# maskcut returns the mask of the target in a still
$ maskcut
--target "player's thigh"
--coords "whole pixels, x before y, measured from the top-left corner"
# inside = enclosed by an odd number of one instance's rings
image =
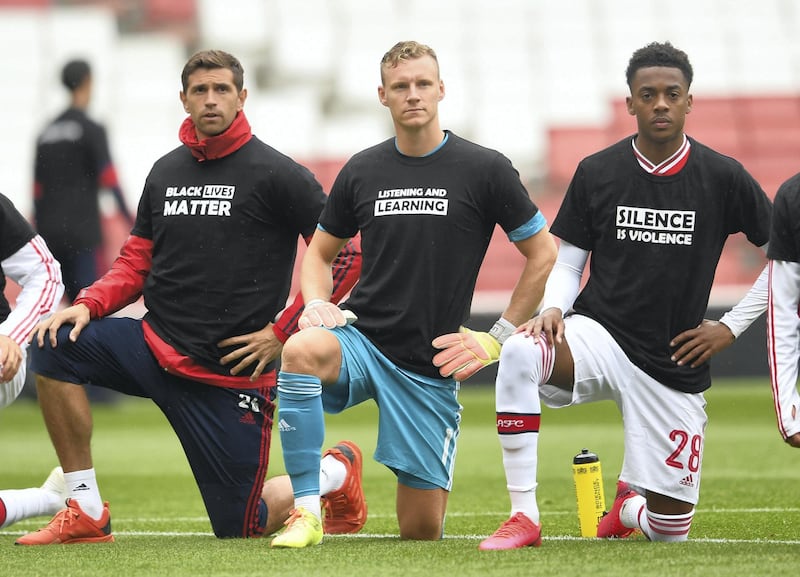
[[[379,410],[378,438],[374,458],[398,475],[397,514],[402,538],[411,539],[435,539],[441,536],[443,520],[454,467],[461,407],[457,400],[458,383],[449,379],[434,379],[403,371],[388,359],[367,339],[351,326],[335,330],[342,349],[340,375],[336,382],[323,388],[323,405],[326,412],[337,413],[370,399],[374,400]]]
[[[619,388],[629,381],[633,365],[610,334],[598,323],[590,318],[579,315],[573,315],[565,318],[565,338],[568,342],[574,374],[572,390],[549,384],[540,386],[540,397],[548,407],[557,408],[591,402],[606,400],[612,400],[619,403],[620,392]]]
[[[176,378],[168,386],[171,392],[157,403],[169,421],[179,439],[198,485],[215,535],[219,537],[245,537],[257,535],[263,530],[265,520],[259,510],[263,487],[268,468],[274,410],[274,405],[271,399],[272,389],[236,389],[213,386]]]
[[[699,497],[704,439],[707,416],[705,409],[706,402],[702,393],[688,394],[666,387],[640,371],[639,378],[632,380],[623,397],[621,408],[623,419],[625,443],[625,454],[621,478],[631,484],[666,497],[687,503],[696,504]]]
[[[339,369],[335,381],[325,386],[323,390],[322,399],[325,412],[333,414],[339,413],[346,409],[376,397],[374,383],[393,378],[396,369],[361,332],[350,325],[336,328],[328,332],[337,339],[339,354]]]
[[[429,377],[401,369],[385,356],[355,328],[349,326],[334,329],[341,348],[341,370],[336,383],[324,387],[322,397],[324,410],[329,413],[337,413],[372,398],[379,408],[378,438],[375,459],[397,473],[407,476],[415,487],[450,489],[462,408],[457,399],[458,385],[455,380]]]
[[[94,385],[115,390],[124,394],[149,398],[162,391],[161,384],[166,375],[161,369],[145,341],[140,320],[128,318],[113,318],[109,317],[92,321],[83,329],[75,342],[70,341],[69,334],[72,329],[71,325],[62,326],[57,333],[57,346],[52,348],[47,338],[41,348],[35,343],[29,347],[30,371],[56,381]]]
[[[392,379],[389,375],[374,384],[377,391],[376,399],[379,409],[379,427],[375,458],[398,474],[400,482],[412,487],[425,489],[440,488],[449,491],[451,487],[459,434],[462,408],[457,398],[458,384],[448,379],[436,379],[396,370]]]

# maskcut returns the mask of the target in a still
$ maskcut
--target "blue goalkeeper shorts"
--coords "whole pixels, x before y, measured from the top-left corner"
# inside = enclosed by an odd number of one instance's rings
[[[333,328],[342,350],[342,367],[336,384],[323,387],[322,399],[325,412],[335,414],[370,399],[374,400],[379,410],[378,437],[374,458],[397,474],[399,482],[412,488],[451,490],[462,408],[457,399],[459,385],[454,379],[438,379],[425,376],[400,368],[386,357],[364,336],[353,326]]]
[[[264,533],[268,510],[260,495],[267,472],[274,408],[274,386],[255,389],[237,389],[207,385],[169,374],[161,368],[145,342],[141,319],[105,318],[91,321],[83,330],[74,344],[67,338],[72,325],[62,326],[58,332],[58,346],[51,349],[48,338],[41,349],[34,343],[29,347],[30,371],[52,379],[78,384],[91,384],[115,390],[128,395],[152,399],[166,417],[180,440],[200,491],[216,537],[257,537]]]

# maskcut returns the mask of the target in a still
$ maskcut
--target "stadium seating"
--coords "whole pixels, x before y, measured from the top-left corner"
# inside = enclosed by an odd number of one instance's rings
[[[779,184],[800,170],[800,94],[781,95],[771,94],[763,96],[706,97],[696,94],[692,111],[687,118],[685,132],[701,142],[740,161],[762,185],[769,196],[774,196]],[[610,120],[607,125],[567,126],[551,125],[548,130],[548,156],[547,175],[552,182],[561,183],[570,178],[579,160],[588,154],[636,131],[635,119],[627,113],[624,101],[615,100],[609,103],[611,111]]]

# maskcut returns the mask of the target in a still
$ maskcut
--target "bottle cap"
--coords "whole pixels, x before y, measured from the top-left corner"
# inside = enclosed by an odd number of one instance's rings
[[[573,464],[581,464],[599,462],[599,457],[595,454],[590,452],[587,448],[583,448],[579,454],[575,456],[573,460]]]

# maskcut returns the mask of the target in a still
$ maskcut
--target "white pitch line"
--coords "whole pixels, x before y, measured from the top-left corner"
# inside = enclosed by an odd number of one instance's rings
[[[750,539],[691,538],[686,544],[696,543],[741,544],[788,545],[800,545],[800,540]],[[209,532],[174,531],[114,531],[115,537],[214,537],[213,533]],[[399,540],[398,534],[358,533],[349,535],[325,535],[325,539],[384,539]],[[564,535],[543,535],[543,541],[590,541],[596,539]],[[484,539],[489,535],[446,535],[443,539],[455,541],[476,541]],[[25,534],[25,531],[0,531],[0,536],[17,536]]]
[[[780,508],[719,508],[697,509],[694,515],[699,515],[712,513],[717,514],[745,514],[768,513],[800,513],[800,508],[794,507],[782,507]],[[150,522],[154,523],[173,522],[209,522],[207,517],[202,516],[198,517],[171,517],[165,518],[159,517],[113,518],[114,523],[141,523]],[[508,515],[508,511],[496,511],[494,512],[448,512],[446,517],[451,518],[503,517]],[[546,510],[541,512],[543,517],[553,516],[576,515],[574,510],[564,510],[550,511]],[[369,513],[369,519],[384,519],[395,518],[395,513],[375,514]]]
[[[696,508],[695,515],[711,513],[733,514],[748,513],[795,513],[800,512],[800,508],[796,507],[778,507],[774,508]],[[506,516],[510,513],[507,510],[498,512],[484,512],[480,513],[470,512],[448,512],[446,517],[478,517],[501,516]],[[540,514],[545,517],[549,516],[564,515],[576,515],[576,510],[558,510],[554,511],[544,510]],[[370,518],[380,516],[370,514]],[[393,515],[384,515],[384,517],[393,517]]]
[[[778,508],[720,508],[698,509],[695,514],[747,514],[770,513],[800,513],[800,508],[794,507]],[[114,535],[122,537],[146,537],[157,536],[190,537],[198,536],[213,537],[213,533],[208,531],[177,531],[115,530]],[[208,523],[208,517],[200,516],[198,517],[186,517],[114,518],[115,524],[127,524],[134,525],[144,523]],[[769,544],[800,545],[800,540],[690,538],[688,542],[731,544]],[[400,539],[397,534],[360,533],[352,535],[326,535],[326,539],[349,538]],[[504,517],[508,511],[479,513],[471,512],[449,512],[448,517],[475,518],[480,517]],[[567,535],[543,535],[543,541],[578,541],[591,539]],[[471,541],[484,539],[489,535],[445,535],[446,540],[466,540]],[[544,511],[542,517],[554,516],[575,515],[575,510]],[[0,530],[0,536],[22,536],[30,530],[4,531]],[[395,518],[395,514],[370,514],[370,519],[384,519]]]

